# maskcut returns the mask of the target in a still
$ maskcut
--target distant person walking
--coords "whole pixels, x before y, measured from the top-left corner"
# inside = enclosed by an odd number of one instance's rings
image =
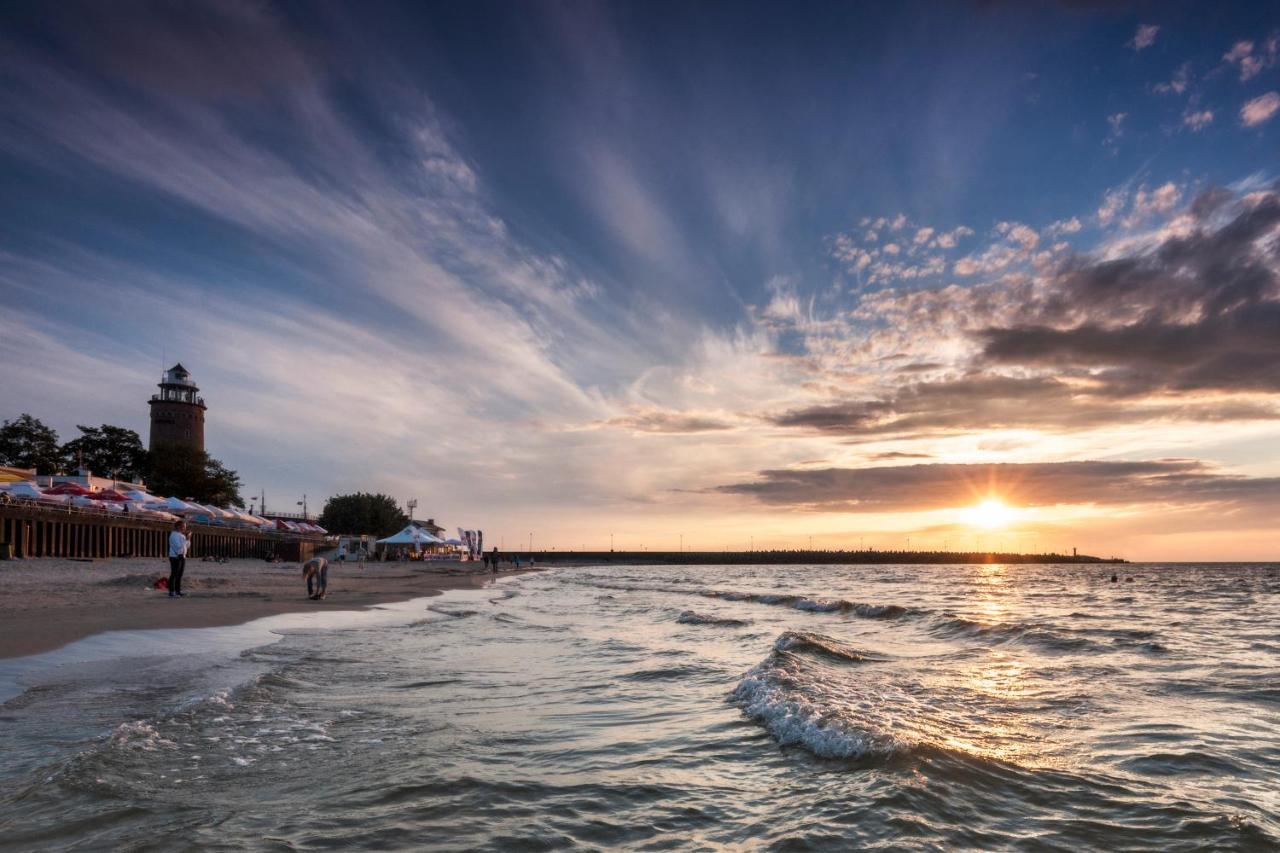
[[[175,525],[169,536],[168,549],[168,555],[171,569],[168,586],[168,594],[170,598],[186,597],[180,588],[185,567],[185,561],[190,545],[190,540],[186,533],[186,522],[179,520]]]
[[[327,593],[327,571],[328,561],[320,556],[309,560],[304,563],[302,569],[306,582],[308,597],[312,600],[321,600],[325,598]],[[316,588],[313,594],[313,580]]]
[[[492,550],[490,558],[493,573],[496,574],[498,571],[500,556],[496,545]]]

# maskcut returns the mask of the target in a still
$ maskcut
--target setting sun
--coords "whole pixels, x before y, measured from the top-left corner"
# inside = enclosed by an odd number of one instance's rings
[[[963,518],[970,525],[987,529],[993,529],[1006,526],[1017,518],[1018,512],[997,498],[987,498],[978,504],[962,511]]]

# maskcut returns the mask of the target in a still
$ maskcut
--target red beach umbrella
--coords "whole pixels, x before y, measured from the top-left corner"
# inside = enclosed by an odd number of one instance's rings
[[[130,499],[115,490],[105,489],[100,491],[92,493],[89,497],[94,500],[118,502],[126,502]]]
[[[73,482],[61,482],[44,491],[45,495],[66,496],[88,496],[91,494],[90,490]]]

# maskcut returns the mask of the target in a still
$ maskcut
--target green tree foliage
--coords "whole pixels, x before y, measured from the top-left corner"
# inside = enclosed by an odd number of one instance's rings
[[[146,476],[149,465],[148,455],[137,433],[127,429],[104,424],[99,427],[77,426],[83,435],[62,446],[65,470],[71,470],[83,467],[98,475],[133,480]]]
[[[6,420],[0,428],[0,465],[36,469],[39,474],[55,474],[62,468],[62,458],[56,432],[29,414],[24,413],[14,420]]]
[[[160,445],[152,455],[147,489],[154,494],[179,497],[204,504],[212,504],[222,507],[232,505],[243,508],[244,502],[239,493],[242,484],[238,475],[204,452],[180,444]]]
[[[408,518],[400,509],[394,498],[381,494],[356,493],[347,495],[334,496],[327,501],[318,523],[331,533],[351,535],[372,534],[380,538],[396,533],[408,523]]]

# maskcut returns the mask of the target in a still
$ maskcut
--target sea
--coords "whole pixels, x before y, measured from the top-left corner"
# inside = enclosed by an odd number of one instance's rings
[[[596,850],[1280,850],[1280,564],[963,565],[961,566],[614,566],[557,568],[363,612],[316,611],[226,628],[105,634],[45,655],[0,662],[0,848],[7,850]]]

